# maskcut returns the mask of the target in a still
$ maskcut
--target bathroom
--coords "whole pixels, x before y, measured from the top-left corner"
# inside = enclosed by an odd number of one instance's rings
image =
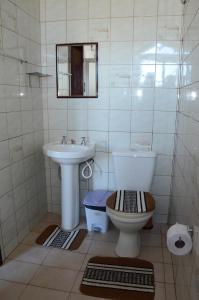
[[[95,151],[92,177],[87,180],[80,177],[79,188],[80,224],[86,224],[85,208],[82,202],[88,192],[103,190],[112,192],[117,190],[112,152],[132,149],[156,153],[155,167],[150,191],[155,202],[155,209],[153,215],[153,230],[142,230],[140,258],[153,263],[155,275],[155,300],[195,300],[199,298],[199,196],[199,138],[198,97],[199,27],[199,0],[193,0],[36,0],[0,0],[0,263],[0,299],[7,300],[45,299],[92,300],[100,298],[83,294],[79,289],[88,260],[94,256],[101,255],[116,257],[115,250],[119,232],[110,224],[107,233],[89,232],[79,249],[71,251],[38,246],[35,242],[39,236],[47,227],[61,222],[61,178],[59,165],[43,154],[43,145],[59,141],[65,136],[67,143],[81,144],[83,136],[87,143],[95,143]],[[59,97],[57,86],[57,60],[56,45],[77,44],[97,44],[98,53],[97,58],[96,95],[92,97]],[[167,248],[166,240],[168,228],[177,222],[190,227],[193,246],[188,254],[180,256],[173,255]],[[116,294],[111,298],[121,299]]]

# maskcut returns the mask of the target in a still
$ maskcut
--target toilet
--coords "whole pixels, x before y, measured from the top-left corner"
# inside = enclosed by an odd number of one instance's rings
[[[112,153],[116,182],[117,192],[114,193],[108,198],[106,210],[108,215],[115,226],[120,232],[115,251],[118,256],[125,257],[135,257],[139,255],[140,249],[140,231],[147,223],[154,213],[155,205],[153,197],[149,192],[151,185],[154,172],[156,154],[151,151],[136,151],[126,150],[128,151],[114,152]]]

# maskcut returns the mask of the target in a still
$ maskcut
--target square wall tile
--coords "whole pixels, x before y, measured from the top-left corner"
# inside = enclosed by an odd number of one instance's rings
[[[108,42],[110,39],[110,24],[109,19],[90,19],[89,22],[89,41],[93,41],[94,42],[98,41],[99,42]]]
[[[9,145],[8,141],[3,141],[1,142],[0,143],[0,169],[1,169],[9,165],[10,161],[9,146]]]
[[[148,0],[147,2],[144,0],[135,0],[134,9],[134,16],[156,16],[157,14],[158,4],[158,0]]]
[[[177,89],[155,88],[155,99],[154,108],[155,110],[166,111],[176,111],[177,105]]]
[[[157,38],[159,41],[164,40],[164,41],[168,40],[172,41],[178,41],[180,40],[181,28],[181,17],[175,16],[159,16],[158,19],[158,27]]]
[[[131,87],[132,73],[131,66],[129,65],[113,65],[110,69],[110,86],[111,88],[118,87],[122,88],[124,87],[128,88]]]
[[[68,129],[71,130],[87,130],[87,111],[85,110],[68,110]]]
[[[116,0],[111,0],[111,17],[129,17],[133,16],[133,14],[134,0],[122,0],[124,1]]]
[[[155,17],[135,17],[134,20],[134,40],[137,41],[155,41],[156,39],[157,22],[157,18]]]
[[[181,1],[175,0],[169,0],[165,1],[163,0],[159,0],[158,14],[163,16],[167,15],[171,16],[173,15],[177,15],[181,16],[182,14],[183,9],[183,5],[182,5]]]
[[[89,18],[94,18],[92,19],[101,18],[106,18],[110,17],[110,0],[100,0],[102,1],[94,0],[90,0],[89,3]]]
[[[46,21],[54,21],[65,20],[66,18],[66,0],[60,0],[58,5],[57,0],[49,0],[45,2],[46,4],[45,9],[46,17]]]
[[[108,131],[108,111],[104,110],[89,110],[88,113],[88,128],[92,130],[107,131]]]
[[[47,22],[46,25],[46,40],[47,44],[61,43],[65,43],[66,41],[66,21],[57,21],[55,22]]]
[[[154,100],[154,92],[155,92],[154,88],[133,88],[132,91],[132,110],[137,110],[135,111],[142,110],[153,110]]]
[[[177,88],[178,86],[179,67],[179,65],[169,65],[165,64],[167,65],[156,65],[156,74],[155,85],[156,87],[169,88]]]
[[[151,111],[134,111],[132,112],[131,127],[131,131],[134,132],[152,132],[153,116],[153,112]]]
[[[12,185],[10,169],[8,166],[7,168],[5,168],[1,170],[0,171],[0,196],[4,195],[5,194],[11,190],[12,189]]]
[[[133,36],[133,19],[131,18],[112,18],[111,21],[111,41],[131,41]]]
[[[155,134],[154,132],[153,137],[153,144],[152,149],[159,154],[172,155],[173,155],[174,145],[174,134]]]
[[[156,133],[175,133],[175,132],[176,112],[167,112],[155,111],[154,114],[154,120],[153,131]]]
[[[109,132],[109,151],[119,150],[121,149],[125,149],[130,147],[130,133],[120,132]]]
[[[123,131],[130,132],[130,111],[115,110],[111,110],[110,113],[109,130],[112,131]]]
[[[67,42],[70,43],[74,43],[78,41],[79,42],[84,42],[88,40],[88,21],[86,20],[70,20],[72,21],[67,21]]]
[[[155,76],[157,76],[155,72],[155,65],[146,65],[142,64],[144,65],[133,65],[132,80],[132,86],[135,87],[146,87],[150,88],[154,87],[155,81]]]
[[[155,64],[156,54],[156,42],[152,41],[135,41],[133,44],[133,64],[138,64],[136,65],[145,64]]]
[[[131,109],[131,89],[127,87],[128,88],[123,87],[125,88],[110,88],[110,109],[114,109],[129,110]]]
[[[112,42],[110,48],[110,56],[111,60],[110,61],[111,64],[132,64],[132,53],[133,43],[131,42]]]
[[[82,1],[76,0],[67,0],[67,20],[78,19],[88,19],[88,10],[89,0],[80,0]]]

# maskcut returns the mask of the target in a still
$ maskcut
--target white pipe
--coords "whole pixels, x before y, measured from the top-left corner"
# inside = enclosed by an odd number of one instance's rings
[[[81,174],[84,179],[90,179],[92,176],[93,172],[91,164],[87,161],[86,160],[85,165],[82,169],[82,170]],[[88,167],[88,175],[85,174],[85,172]]]

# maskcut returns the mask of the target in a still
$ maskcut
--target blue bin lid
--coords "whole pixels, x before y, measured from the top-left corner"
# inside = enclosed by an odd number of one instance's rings
[[[106,204],[108,197],[113,193],[105,190],[95,190],[97,191],[92,191],[88,192],[83,200],[83,204],[88,206],[105,207],[106,207]]]

